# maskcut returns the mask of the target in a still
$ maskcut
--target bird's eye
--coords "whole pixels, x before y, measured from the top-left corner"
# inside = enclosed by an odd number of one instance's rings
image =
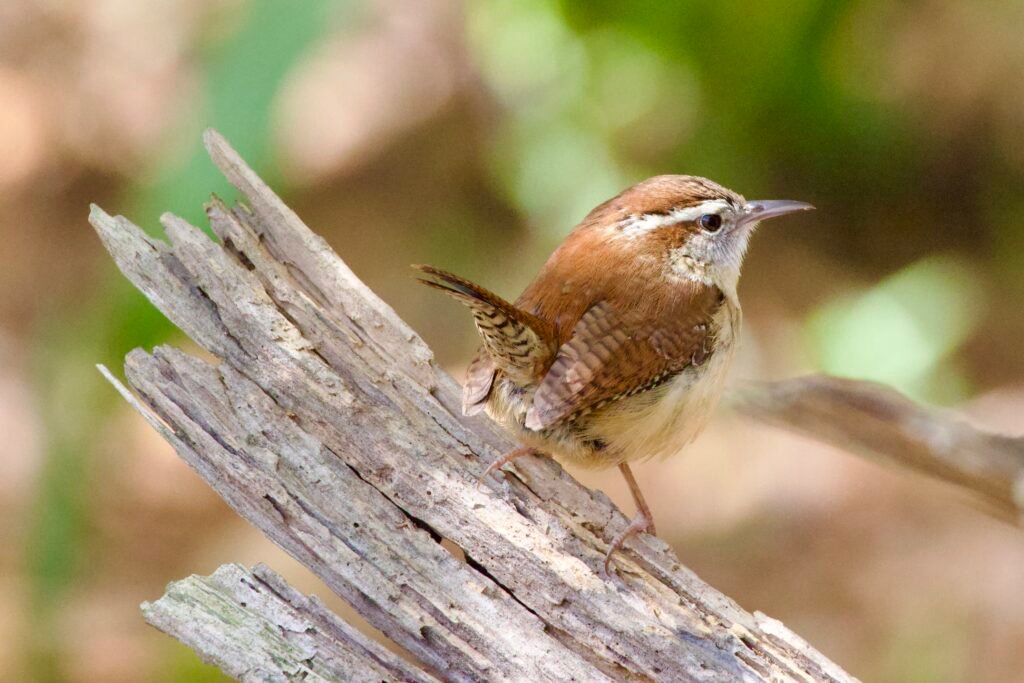
[[[704,214],[699,219],[699,223],[702,229],[708,232],[716,232],[722,227],[722,217],[717,214]]]

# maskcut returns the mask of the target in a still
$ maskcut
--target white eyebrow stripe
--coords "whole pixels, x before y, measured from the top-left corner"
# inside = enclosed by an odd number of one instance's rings
[[[702,215],[709,213],[718,213],[732,206],[728,201],[718,199],[714,200],[708,200],[694,206],[676,209],[666,214],[642,214],[638,216],[628,218],[616,225],[617,235],[624,238],[635,238],[657,229],[682,222],[694,221]]]

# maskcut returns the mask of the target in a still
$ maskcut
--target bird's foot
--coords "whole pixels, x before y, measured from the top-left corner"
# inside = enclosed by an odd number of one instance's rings
[[[487,467],[477,480],[477,485],[481,486],[489,475],[493,472],[500,469],[506,464],[521,457],[529,455],[539,455],[538,451],[531,447],[521,446],[505,453],[491,463]]]
[[[637,512],[626,528],[613,539],[604,559],[604,569],[606,574],[609,574],[609,566],[611,558],[616,551],[621,549],[625,541],[630,537],[638,534],[642,532],[646,532],[652,535],[656,535],[653,518],[648,511]]]

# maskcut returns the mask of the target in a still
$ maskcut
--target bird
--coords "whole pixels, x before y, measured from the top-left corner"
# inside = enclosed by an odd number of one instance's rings
[[[537,276],[512,303],[468,279],[428,265],[415,265],[423,283],[445,293],[470,309],[482,343],[466,370],[462,409],[467,416],[485,412],[521,444],[491,463],[480,479],[524,454],[545,455],[587,467],[618,467],[625,478],[637,510],[627,527],[613,538],[603,559],[606,574],[612,557],[632,534],[655,533],[654,519],[629,464],[677,454],[703,431],[720,397],[737,345],[743,315],[736,289],[750,238],[761,221],[815,208],[806,202],[787,200],[751,200],[706,178],[689,175],[659,175],[635,184],[590,211],[548,258]]]

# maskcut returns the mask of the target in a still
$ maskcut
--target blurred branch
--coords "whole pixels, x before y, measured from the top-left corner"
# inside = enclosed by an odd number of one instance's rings
[[[821,375],[815,375],[783,381],[751,385],[733,396],[734,405],[741,411],[764,421],[780,425],[815,437],[841,448],[905,467],[964,488],[979,496],[999,513],[1019,521],[1024,518],[1024,438],[1014,438],[983,432],[950,414],[918,405],[895,390],[879,384]]]
[[[774,619],[745,611],[684,568],[665,543],[648,535],[631,541],[615,562],[618,576],[605,577],[601,564],[608,543],[629,522],[603,494],[582,487],[549,458],[517,462],[512,473],[478,487],[477,478],[487,464],[512,445],[486,420],[461,417],[458,385],[434,363],[430,350],[243,162],[219,135],[209,131],[205,143],[217,166],[246,197],[251,208],[212,202],[207,213],[221,246],[175,215],[162,218],[170,243],[155,241],[129,221],[94,208],[90,219],[120,269],[161,311],[216,358],[212,362],[167,347],[130,353],[125,372],[144,416],[234,509],[315,573],[368,620],[430,670],[446,680],[564,680],[850,681],[847,674]],[[169,631],[188,643],[202,642],[207,615],[222,609],[203,598],[194,618],[177,619]],[[220,630],[237,636],[272,618],[256,609]],[[439,542],[444,537],[461,549],[465,563]]]
[[[143,603],[142,610],[147,622],[187,644],[207,662],[215,664],[227,674],[243,680],[332,680],[374,683],[385,680],[420,682],[437,681],[434,677],[417,670],[334,615],[316,598],[302,595],[267,567],[259,565],[250,572],[240,565],[223,565],[210,577],[192,576],[169,585],[165,596],[152,603]]]

